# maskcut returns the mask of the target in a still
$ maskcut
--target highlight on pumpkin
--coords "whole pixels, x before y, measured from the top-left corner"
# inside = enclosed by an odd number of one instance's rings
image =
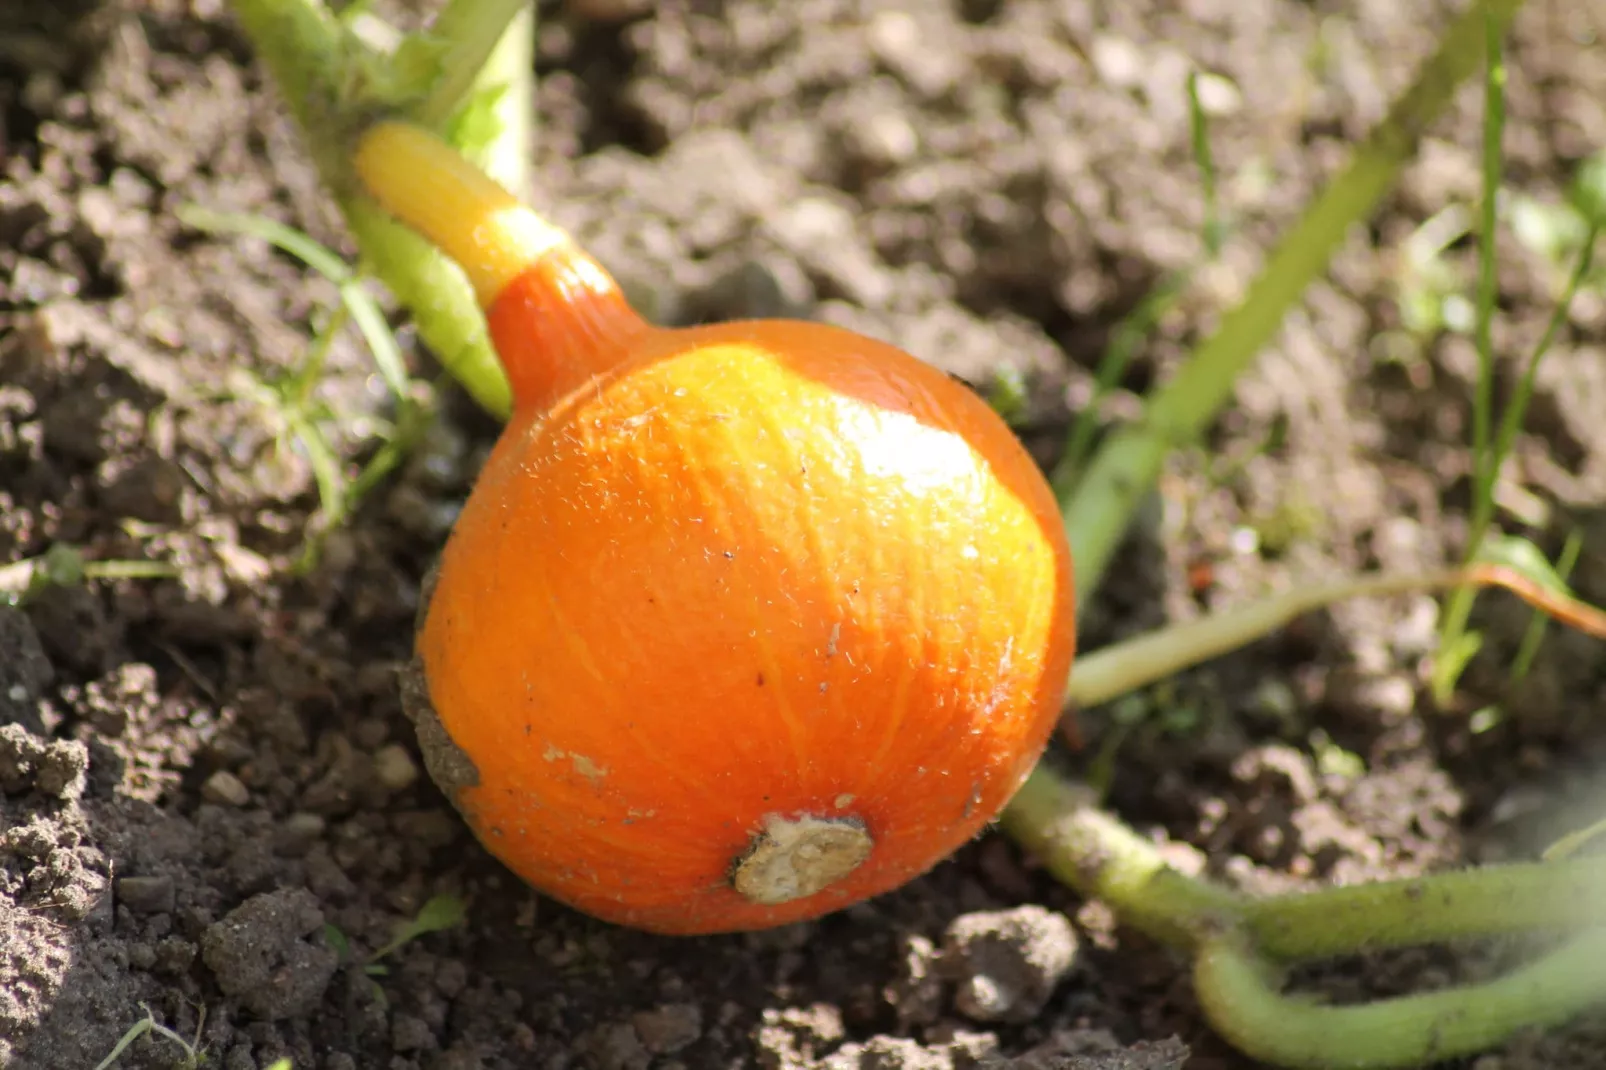
[[[970,387],[899,348],[823,322],[758,320],[670,329],[646,323],[592,257],[433,135],[401,123],[377,124],[356,150],[357,169],[381,206],[463,264],[484,304],[490,335],[514,389],[515,409],[456,521],[425,599],[405,692],[432,774],[489,851],[533,887],[592,916],[653,931],[685,934],[757,929],[817,917],[901,886],[952,854],[995,818],[1028,775],[1057,725],[1075,642],[1071,555],[1048,480],[1004,420]]]

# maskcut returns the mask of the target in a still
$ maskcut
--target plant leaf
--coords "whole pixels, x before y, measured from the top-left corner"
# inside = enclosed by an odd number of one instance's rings
[[[423,906],[409,928],[411,935],[415,936],[454,928],[462,924],[466,917],[466,905],[460,897],[449,893],[443,893],[432,898]]]
[[[1567,585],[1540,549],[1527,539],[1492,532],[1484,541],[1474,560],[1508,567],[1518,572],[1531,581],[1553,592],[1565,595],[1569,593]]]
[[[331,923],[326,923],[323,928],[324,937],[327,943],[334,949],[341,960],[347,960],[351,954],[351,948],[349,940],[341,930]]]
[[[498,110],[511,87],[505,83],[486,87],[474,93],[449,124],[446,134],[449,141],[463,153],[473,159],[480,160],[501,136],[505,125],[499,114]]]
[[[1601,150],[1584,161],[1580,166],[1569,189],[1569,199],[1574,207],[1587,222],[1599,227],[1606,227],[1606,150]]]

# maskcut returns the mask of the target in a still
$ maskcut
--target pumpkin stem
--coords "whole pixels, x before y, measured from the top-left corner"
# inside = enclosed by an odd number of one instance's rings
[[[369,194],[389,213],[424,236],[464,270],[486,315],[489,332],[512,388],[516,409],[548,408],[560,398],[616,365],[628,354],[630,340],[650,327],[629,305],[613,277],[562,230],[540,217],[443,139],[412,123],[387,119],[368,128],[359,139],[352,159],[354,170]]]

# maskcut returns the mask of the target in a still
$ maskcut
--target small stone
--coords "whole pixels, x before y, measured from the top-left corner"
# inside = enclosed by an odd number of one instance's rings
[[[190,969],[198,953],[198,948],[196,944],[178,937],[169,936],[159,942],[156,948],[155,972],[170,976],[186,974]]]
[[[116,887],[118,900],[134,912],[145,914],[169,913],[173,909],[175,902],[175,891],[172,879],[166,876],[129,876],[119,880]]]
[[[434,1047],[435,1039],[433,1032],[425,1021],[411,1015],[399,1013],[393,1018],[391,1034],[391,1044],[394,1051],[407,1052]]]
[[[459,837],[462,828],[460,819],[454,814],[438,810],[397,813],[392,819],[392,828],[408,840],[431,850],[447,846]]]
[[[602,1070],[645,1070],[651,1064],[651,1058],[631,1024],[613,1023],[597,1027],[588,1037],[588,1052]]]
[[[401,791],[412,785],[418,779],[419,769],[406,748],[400,744],[392,743],[381,748],[374,755],[374,774],[379,783],[391,791]]]
[[[962,76],[963,68],[956,56],[944,50],[929,47],[929,32],[914,15],[904,11],[889,10],[877,13],[866,26],[866,37],[872,53],[876,59],[919,95],[935,98],[951,90]]]
[[[1102,81],[1108,86],[1115,89],[1132,89],[1141,83],[1146,64],[1143,54],[1133,42],[1125,38],[1111,35],[1101,35],[1094,40],[1091,50],[1091,56],[1094,67]]]
[[[352,735],[353,741],[357,747],[373,751],[382,746],[389,737],[389,724],[381,718],[371,717],[360,720],[354,728]],[[358,683],[364,692],[369,692],[370,688],[362,686],[368,683],[365,673],[358,677]],[[383,678],[388,683],[392,678],[390,673],[386,672]]]
[[[1201,109],[1205,114],[1215,117],[1223,117],[1237,114],[1242,108],[1242,93],[1234,82],[1220,75],[1201,71],[1196,81],[1196,91]]]
[[[287,857],[299,857],[306,854],[317,841],[322,838],[326,828],[326,821],[321,815],[305,812],[295,812],[288,817],[279,831],[276,845],[279,852]]]
[[[655,1055],[675,1052],[695,1042],[702,1034],[702,1015],[699,1007],[695,1004],[683,1003],[679,1004],[666,1004],[650,1011],[637,1012],[631,1020],[636,1033],[646,1050]]]
[[[450,959],[443,962],[438,966],[435,977],[436,990],[447,999],[455,999],[467,984],[467,969],[460,960]]]
[[[890,110],[882,110],[866,115],[862,124],[850,126],[846,132],[849,144],[856,154],[880,166],[889,167],[906,163],[917,155],[920,145],[919,135],[914,126],[902,113]]]
[[[235,775],[227,771],[218,771],[204,782],[201,789],[202,797],[210,802],[237,807],[245,806],[250,800],[250,794],[243,782]]]

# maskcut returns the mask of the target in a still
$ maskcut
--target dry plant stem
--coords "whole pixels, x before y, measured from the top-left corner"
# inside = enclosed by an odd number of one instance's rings
[[[1252,604],[1153,632],[1083,656],[1073,668],[1067,693],[1068,702],[1077,707],[1092,706],[1149,685],[1192,666],[1266,636],[1301,615],[1351,598],[1385,596],[1434,590],[1496,586],[1504,588],[1536,608],[1587,634],[1606,640],[1606,612],[1542,587],[1509,567],[1481,564],[1427,575],[1367,575],[1332,584],[1280,593]]]
[[[1352,226],[1366,219],[1397,178],[1426,128],[1439,116],[1459,86],[1482,63],[1486,31],[1504,32],[1523,0],[1485,0],[1469,5],[1441,39],[1438,50],[1378,127],[1357,148],[1350,163],[1315,200],[1270,255],[1242,302],[1224,317],[1215,333],[1202,343],[1176,377],[1151,398],[1138,422],[1111,435],[1084,473],[1056,472],[1054,480],[1077,567],[1077,605],[1087,605],[1138,504],[1151,488],[1169,451],[1194,443],[1230,397],[1236,379],[1280,329],[1285,315],[1323,271]]]
[[[1215,1029],[1241,1052],[1276,1066],[1314,1070],[1386,1070],[1417,1067],[1493,1048],[1524,1028],[1559,1026],[1599,1003],[1606,988],[1606,930],[1594,929],[1525,966],[1489,982],[1352,1006],[1331,1006],[1284,996],[1272,985],[1273,974],[1230,933],[1206,942],[1195,957],[1194,982],[1201,1004]]]

